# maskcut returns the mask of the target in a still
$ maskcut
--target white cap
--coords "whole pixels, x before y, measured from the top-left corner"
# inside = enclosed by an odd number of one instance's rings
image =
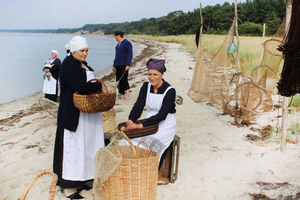
[[[65,45],[66,50],[70,50],[71,53],[72,51],[72,53],[78,50],[85,48],[89,47],[88,46],[86,39],[87,38],[82,37],[77,35],[78,36],[73,37],[66,46]]]
[[[57,50],[52,50],[52,52],[56,54],[58,57],[59,54]]]

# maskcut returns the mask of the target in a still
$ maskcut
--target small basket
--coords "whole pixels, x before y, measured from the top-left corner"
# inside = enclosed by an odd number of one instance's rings
[[[90,94],[84,95],[82,95],[77,92],[76,91],[73,95],[73,101],[76,108],[81,111],[87,113],[91,113],[104,112],[110,110],[115,104],[116,96],[116,92],[109,92],[106,85],[100,80],[98,79],[92,79],[87,82],[95,81],[95,80],[102,83],[102,86],[104,86],[104,88],[102,87],[103,92],[95,92]]]
[[[129,138],[133,138],[145,136],[153,134],[157,132],[158,130],[158,124],[150,126],[148,126],[141,129],[136,129],[128,131],[123,131],[127,136]],[[117,129],[120,130],[121,130],[121,127],[127,127],[126,122],[119,123]],[[141,119],[136,121],[137,124],[141,123],[147,120],[148,119]]]

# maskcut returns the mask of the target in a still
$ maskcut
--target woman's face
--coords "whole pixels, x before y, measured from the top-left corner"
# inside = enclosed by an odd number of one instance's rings
[[[77,60],[81,62],[85,61],[88,54],[88,50],[89,50],[88,48],[84,48],[79,50],[78,50],[72,53],[72,56]]]
[[[162,79],[163,75],[158,71],[153,69],[149,69],[151,70],[148,70],[148,78],[152,86],[157,87],[157,88],[160,87],[162,82],[163,82]]]
[[[54,59],[58,56],[53,52],[51,52],[51,58]]]

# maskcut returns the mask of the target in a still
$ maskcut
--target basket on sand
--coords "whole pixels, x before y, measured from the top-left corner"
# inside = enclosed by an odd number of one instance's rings
[[[111,109],[115,104],[116,96],[116,92],[114,91],[115,92],[108,91],[107,86],[99,79],[93,79],[88,81],[88,82],[97,81],[102,83],[102,92],[95,92],[90,94],[84,95],[82,95],[77,92],[76,91],[73,95],[73,101],[76,108],[81,111],[87,113],[94,113],[107,111]]]
[[[96,171],[93,190],[94,190],[94,197],[97,198],[102,194],[102,199],[109,200],[157,200],[157,188],[158,168],[159,156],[156,152],[150,151],[148,144],[146,142],[142,141],[135,147],[123,131],[114,132],[112,140],[108,146],[99,150],[95,157],[95,161]],[[125,140],[131,145],[119,145],[120,140]],[[148,149],[141,148],[139,147],[140,143],[145,143]]]
[[[141,129],[135,129],[127,131],[126,129],[127,127],[126,122],[121,122],[123,123],[118,124],[117,128],[119,131],[123,131],[127,136],[128,138],[132,138],[145,136],[153,134],[157,132],[158,130],[158,124],[157,124],[150,126],[144,127]],[[143,122],[148,119],[141,119],[134,122],[138,124]]]

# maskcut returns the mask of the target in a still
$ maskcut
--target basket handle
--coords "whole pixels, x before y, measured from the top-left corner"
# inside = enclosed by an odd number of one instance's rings
[[[118,133],[124,137],[129,143],[132,149],[134,154],[134,158],[137,158],[137,155],[136,150],[132,142],[131,141],[123,131],[116,131],[113,133],[113,137]]]
[[[101,83],[105,88],[105,91],[109,92],[108,91],[106,84],[99,79],[92,79],[87,82],[97,81]]]
[[[139,146],[142,142],[143,143],[147,146],[147,150],[150,150],[148,143],[144,141],[140,141],[137,145],[136,147],[139,148]]]
[[[148,143],[144,141],[141,141],[137,144],[136,149],[137,153],[140,158],[141,156],[141,154],[139,145],[142,143],[143,143],[147,146],[147,150],[150,151],[150,154],[148,155],[144,153],[143,152],[143,156],[147,156],[145,157],[149,156],[149,158],[151,153]]]

